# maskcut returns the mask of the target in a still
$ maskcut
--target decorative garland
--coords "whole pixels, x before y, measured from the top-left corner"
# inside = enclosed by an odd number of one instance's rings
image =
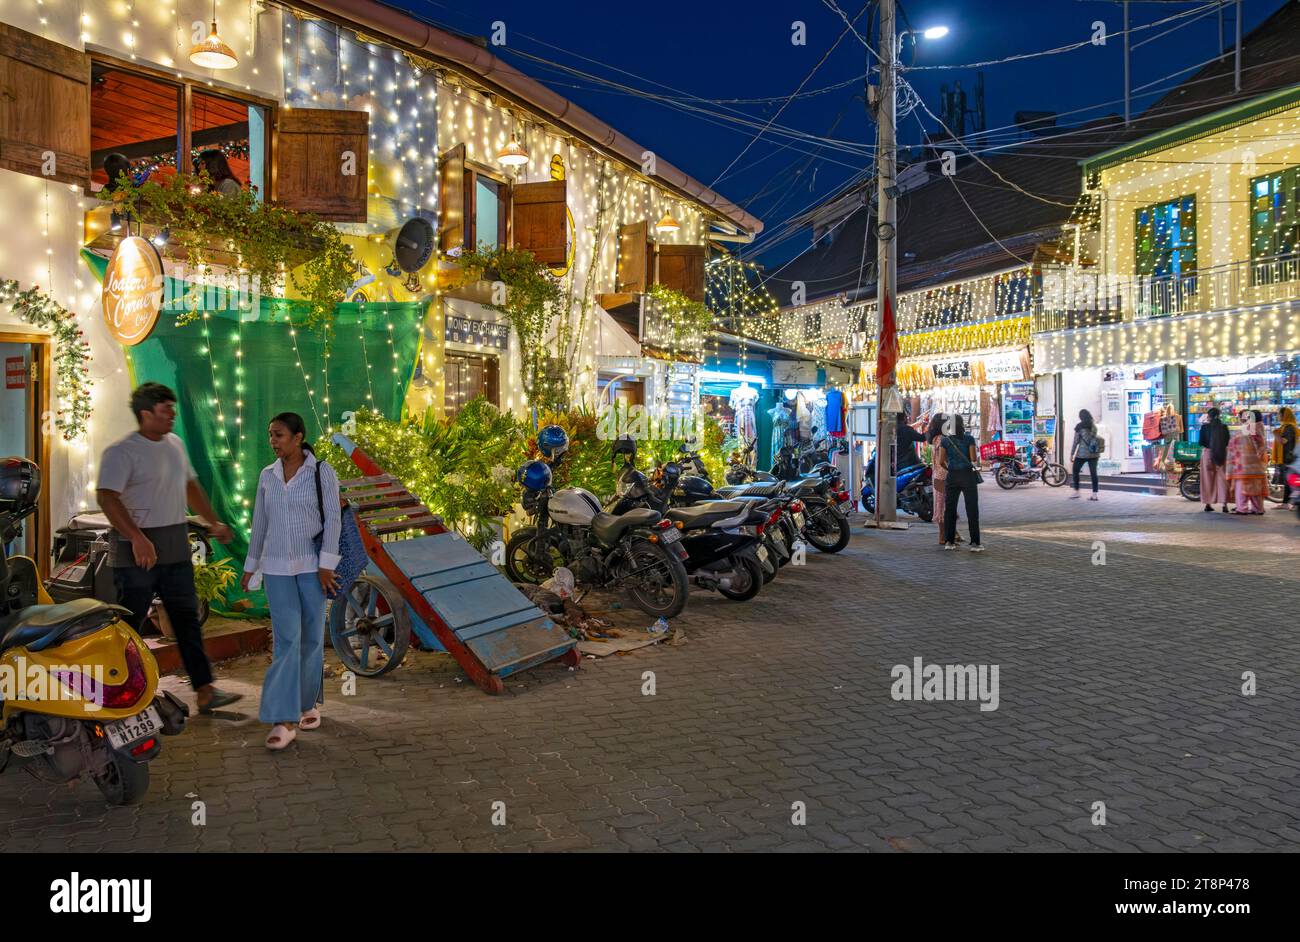
[[[91,408],[89,368],[90,350],[74,314],[47,296],[37,286],[22,291],[15,280],[0,280],[0,303],[9,303],[21,320],[49,330],[58,342],[53,357],[58,375],[58,391],[59,405],[54,418],[54,424],[68,442],[83,438],[87,431]]]
[[[702,302],[693,301],[682,293],[659,284],[653,284],[647,292],[655,310],[663,319],[650,330],[647,339],[670,355],[670,359],[700,362],[703,358],[706,341],[714,322],[713,312]]]

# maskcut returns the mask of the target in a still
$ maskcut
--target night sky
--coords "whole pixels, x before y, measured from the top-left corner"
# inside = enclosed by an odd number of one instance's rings
[[[763,124],[774,114],[846,28],[827,0],[758,0],[712,3],[682,0],[604,2],[487,0],[483,3],[386,0],[440,25],[469,35],[488,36],[496,19],[507,24],[507,45],[492,50],[708,185],[734,161],[758,130],[725,121],[727,110]],[[1122,5],[1108,0],[909,0],[901,5],[900,28],[947,25],[952,32],[942,40],[918,40],[914,61],[910,45],[903,58],[918,66],[961,64],[1050,49],[1090,38],[1097,19],[1113,34],[1106,45],[983,68],[988,129],[1012,125],[1017,110],[1055,111],[1064,125],[1122,112]],[[846,82],[847,86],[789,103],[776,122],[800,133],[844,141],[854,152],[767,132],[714,187],[764,220],[767,230],[758,247],[778,232],[781,222],[827,195],[870,162],[860,146],[875,143],[875,129],[864,111],[860,78],[866,70],[866,49],[850,32],[803,87],[806,92]],[[1133,28],[1191,10],[1186,18],[1132,34],[1134,45],[1180,25],[1179,29],[1133,51],[1132,84],[1135,88],[1211,59],[1218,51],[1219,21],[1212,2],[1135,2],[1130,5]],[[940,86],[959,80],[968,94],[975,88],[975,69],[909,72],[908,78],[934,113],[940,113]],[[1242,31],[1246,33],[1281,5],[1282,0],[1245,0]],[[632,87],[634,92],[610,89],[597,81],[560,72],[537,57]],[[760,261],[778,261],[807,244],[801,235],[760,254]],[[922,131],[915,115],[900,119],[899,145],[920,143]],[[675,96],[707,114],[684,111],[639,97],[642,92]],[[806,22],[807,45],[791,44],[793,20]],[[1224,6],[1225,39],[1230,46],[1234,33],[1233,6]],[[851,19],[866,0],[835,0]],[[776,98],[770,103],[720,104],[723,99]],[[1152,91],[1165,91],[1191,72],[1161,81]],[[875,11],[867,12],[855,24],[863,37]],[[1155,99],[1150,92],[1135,98],[1135,113]],[[929,131],[939,127],[918,110]]]

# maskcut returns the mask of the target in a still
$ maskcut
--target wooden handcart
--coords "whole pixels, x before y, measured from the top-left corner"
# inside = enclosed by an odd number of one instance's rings
[[[418,647],[450,653],[478,687],[489,693],[501,693],[504,677],[554,659],[575,668],[581,660],[574,641],[461,536],[447,529],[398,479],[384,473],[369,456],[345,436],[336,433],[332,438],[366,476],[340,482],[342,496],[353,507],[370,566],[331,607],[329,622],[332,645],[348,668],[365,676],[377,676],[398,666],[414,634]]]

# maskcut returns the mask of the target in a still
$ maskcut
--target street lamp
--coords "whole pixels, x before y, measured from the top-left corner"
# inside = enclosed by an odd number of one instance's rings
[[[938,25],[919,30],[905,30],[899,33],[897,39],[897,55],[901,58],[904,40],[910,36],[915,44],[917,35],[929,40],[939,39],[948,35],[950,31],[949,27],[942,25]]]
[[[927,39],[937,39],[942,38],[949,33],[949,27],[941,25],[928,28],[922,31],[923,37]]]

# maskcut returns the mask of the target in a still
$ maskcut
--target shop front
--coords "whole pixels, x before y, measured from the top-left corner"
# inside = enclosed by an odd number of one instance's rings
[[[943,357],[915,358],[901,362],[898,373],[900,391],[906,396],[912,423],[926,422],[937,413],[960,416],[968,432],[982,443],[1001,437],[1014,439],[1019,447],[1029,447],[1033,442],[1036,394],[1028,349],[1023,346]]]
[[[1262,414],[1265,426],[1270,429],[1278,426],[1280,410],[1284,407],[1300,411],[1300,352],[1272,355],[1205,359],[1189,361],[1186,368],[1186,388],[1188,424],[1193,429],[1200,425],[1207,409],[1217,407],[1230,427],[1237,424],[1237,415],[1244,408],[1258,409]]]

